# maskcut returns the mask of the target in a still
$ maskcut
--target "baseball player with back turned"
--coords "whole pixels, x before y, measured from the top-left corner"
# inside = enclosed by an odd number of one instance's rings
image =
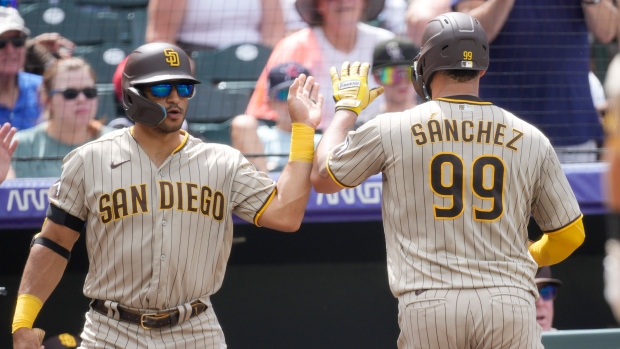
[[[399,327],[398,348],[541,348],[541,330],[536,321],[535,300],[538,294],[534,278],[538,266],[555,264],[569,256],[584,240],[582,215],[555,153],[546,137],[535,128],[508,112],[478,98],[478,82],[489,65],[488,42],[480,22],[463,13],[446,13],[431,20],[425,28],[420,53],[414,60],[412,80],[417,93],[428,102],[403,112],[382,114],[353,132],[356,117],[381,91],[367,89],[368,63],[344,63],[339,75],[334,67],[331,72],[337,112],[318,146],[311,178],[316,192],[329,193],[357,186],[372,175],[382,172],[383,181],[382,209],[387,248],[387,261],[390,289],[399,302]],[[545,233],[542,239],[529,246],[527,227],[531,214]]]
[[[289,89],[288,103],[293,124],[290,160],[276,183],[265,174],[256,170],[238,151],[225,145],[204,143],[180,129],[197,80],[191,76],[190,61],[181,48],[165,43],[150,43],[137,48],[130,55],[123,74],[123,105],[129,118],[136,122],[135,126],[110,133],[73,151],[65,158],[61,177],[49,191],[50,206],[40,235],[34,239],[21,282],[13,323],[14,349],[39,349],[38,340],[31,328],[40,309],[60,280],[79,232],[86,226],[86,243],[90,262],[83,293],[92,300],[82,335],[81,348],[226,348],[224,336],[209,299],[221,286],[232,244],[233,228],[232,213],[256,225],[289,232],[297,230],[301,223],[311,188],[310,179],[314,149],[314,130],[320,121],[323,99],[313,78],[300,75]]]

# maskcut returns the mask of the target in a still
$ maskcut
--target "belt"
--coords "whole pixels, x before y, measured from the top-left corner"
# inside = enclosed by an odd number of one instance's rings
[[[121,320],[141,325],[140,326],[145,329],[156,329],[173,326],[178,324],[180,311],[175,308],[161,312],[148,312],[143,313],[135,311],[119,306],[117,311]],[[191,303],[191,314],[190,318],[194,317],[204,312],[208,307],[207,305],[197,300]],[[108,312],[108,309],[105,305],[105,301],[94,299],[90,306],[99,313],[107,316]]]

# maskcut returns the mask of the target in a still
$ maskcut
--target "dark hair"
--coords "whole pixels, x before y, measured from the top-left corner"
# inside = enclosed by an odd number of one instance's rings
[[[444,70],[445,74],[450,78],[455,80],[459,82],[465,82],[470,81],[477,77],[480,73],[480,71],[476,70]]]

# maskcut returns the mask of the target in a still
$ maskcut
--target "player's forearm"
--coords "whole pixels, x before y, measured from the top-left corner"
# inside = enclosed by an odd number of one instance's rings
[[[51,250],[41,245],[34,245],[32,248],[24,270],[18,294],[30,294],[35,296],[43,302],[45,302],[60,281],[68,262],[67,260]]]
[[[285,232],[293,232],[298,230],[300,226],[304,216],[311,190],[310,178],[310,173],[312,165],[310,162],[289,161],[280,175],[277,182],[277,192],[274,198],[258,221],[258,225]]]
[[[355,129],[355,123],[357,116],[355,113],[349,110],[340,110],[336,112],[332,121],[324,133],[318,146],[315,155],[314,164],[311,177],[312,184],[316,192],[325,193],[333,193],[343,189],[332,180],[327,168],[327,160],[333,148],[341,143],[346,139],[348,132]]]
[[[456,7],[457,11],[467,13],[479,20],[486,33],[489,42],[492,42],[497,36],[503,27],[513,7],[515,0],[491,0],[487,1],[473,0],[467,0],[459,3]]]
[[[539,266],[546,266],[556,264],[562,261],[572,254],[583,242],[585,238],[585,233],[581,216],[570,225],[558,231],[549,233],[545,233],[541,239],[529,246],[529,250],[532,256]]]
[[[602,0],[597,4],[588,4],[582,3],[582,7],[584,12],[586,23],[589,30],[600,42],[605,44],[611,42],[617,34],[620,20],[617,7],[613,4],[611,0]]]

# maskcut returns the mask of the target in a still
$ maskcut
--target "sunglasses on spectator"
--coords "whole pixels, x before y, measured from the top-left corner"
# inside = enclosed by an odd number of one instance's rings
[[[80,93],[83,93],[87,99],[92,99],[98,96],[98,90],[94,87],[87,87],[89,88],[78,89],[72,88],[68,88],[64,90],[53,90],[48,94],[53,95],[59,93],[61,93],[65,99],[70,100],[77,98]]]
[[[556,297],[557,293],[557,286],[553,285],[547,285],[538,289],[541,298],[546,301],[552,300]]]
[[[24,46],[27,39],[27,37],[25,36],[22,36],[18,37],[0,38],[0,49],[1,49],[5,48],[9,41],[16,48]]]
[[[287,101],[289,93],[289,90],[290,89],[286,88],[276,92],[274,98],[276,101],[283,102]]]
[[[411,66],[387,66],[389,67],[380,68],[374,71],[373,74],[378,82],[382,85],[389,86],[399,83],[404,80],[411,82]]]
[[[152,95],[157,98],[163,98],[168,97],[171,93],[174,86],[177,92],[178,96],[182,98],[191,98],[194,93],[194,84],[190,83],[178,83],[174,84],[170,83],[162,83],[158,84],[151,85],[147,87]]]

